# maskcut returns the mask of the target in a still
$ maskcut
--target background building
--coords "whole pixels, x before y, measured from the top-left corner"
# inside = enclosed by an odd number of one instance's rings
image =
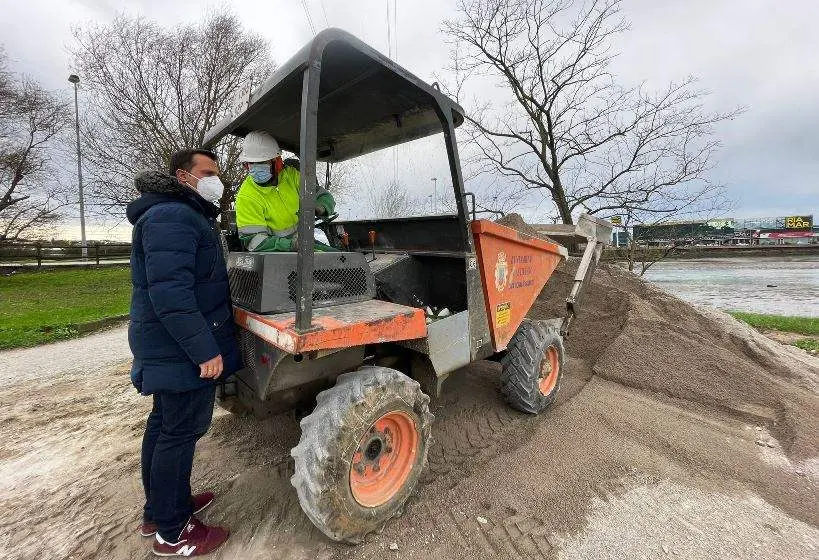
[[[814,225],[813,215],[795,215],[791,216],[756,218],[721,218],[717,219],[669,222],[653,225],[635,225],[632,234],[639,245],[752,245],[775,244],[800,244],[819,243],[819,228]],[[615,241],[621,244],[623,236],[618,236]]]

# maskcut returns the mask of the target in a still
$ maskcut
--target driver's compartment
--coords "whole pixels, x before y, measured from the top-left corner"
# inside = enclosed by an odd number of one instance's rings
[[[375,299],[423,310],[429,320],[467,310],[466,267],[464,261],[466,254],[456,214],[418,217],[325,222],[316,226],[325,233],[330,245],[340,252],[314,252],[312,305],[314,309]],[[228,212],[224,236],[229,251],[228,266],[232,297],[235,304],[254,313],[275,314],[296,311],[297,252],[243,252],[236,227],[234,212]]]

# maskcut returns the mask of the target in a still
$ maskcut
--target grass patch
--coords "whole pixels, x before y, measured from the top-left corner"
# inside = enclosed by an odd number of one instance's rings
[[[760,329],[775,330],[795,333],[807,335],[819,335],[819,318],[788,316],[773,315],[753,313],[737,311],[729,311],[731,315],[755,328]]]
[[[20,273],[0,278],[0,349],[32,346],[78,336],[78,326],[103,319],[128,314],[131,294],[130,269],[126,267],[92,269],[70,269],[42,272]]]
[[[794,342],[793,345],[807,351],[812,352],[819,352],[819,340],[811,338],[807,338],[805,339],[801,339]]]

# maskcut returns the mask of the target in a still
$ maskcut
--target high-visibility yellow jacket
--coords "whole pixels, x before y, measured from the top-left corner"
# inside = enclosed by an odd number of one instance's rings
[[[293,236],[296,232],[298,224],[300,173],[295,167],[285,166],[278,176],[278,185],[262,185],[256,183],[250,175],[245,178],[236,197],[236,219],[239,235],[245,248],[250,251],[293,251]],[[316,206],[323,206],[327,215],[334,212],[335,202],[331,194],[326,189],[316,188]]]

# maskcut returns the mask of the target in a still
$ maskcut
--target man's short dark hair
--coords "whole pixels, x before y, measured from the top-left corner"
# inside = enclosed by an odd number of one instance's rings
[[[202,155],[207,157],[216,162],[218,161],[216,154],[211,151],[203,149],[188,149],[175,152],[170,158],[169,167],[170,175],[175,175],[177,169],[182,169],[189,172],[193,167],[193,159],[195,155]]]

